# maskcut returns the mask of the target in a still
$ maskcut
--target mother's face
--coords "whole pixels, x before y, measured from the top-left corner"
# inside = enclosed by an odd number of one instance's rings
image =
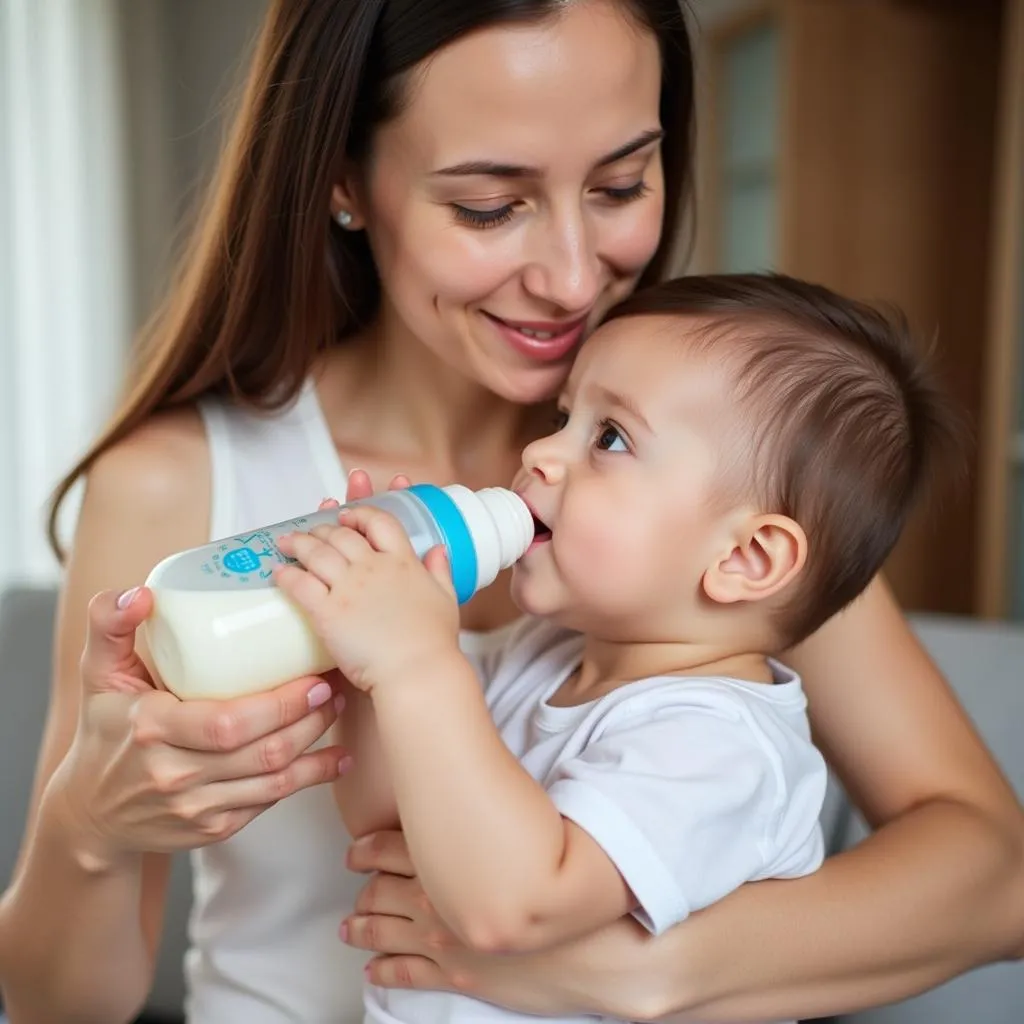
[[[536,24],[499,26],[472,33],[438,52],[411,78],[409,102],[401,115],[378,131],[362,188],[339,189],[335,199],[353,208],[369,236],[383,283],[385,329],[426,346],[452,367],[506,398],[533,403],[559,391],[581,338],[613,304],[630,292],[657,248],[662,229],[664,189],[659,140],[660,59],[656,39],[633,22],[627,11],[609,0],[570,4],[558,17]]]

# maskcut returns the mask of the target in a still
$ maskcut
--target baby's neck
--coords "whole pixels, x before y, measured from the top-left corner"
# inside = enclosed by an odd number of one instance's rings
[[[773,673],[764,652],[730,650],[690,643],[624,643],[607,641],[587,636],[579,670],[554,695],[552,703],[565,706],[584,703],[598,698],[630,682],[660,676],[678,676],[725,677],[766,684],[773,683]]]

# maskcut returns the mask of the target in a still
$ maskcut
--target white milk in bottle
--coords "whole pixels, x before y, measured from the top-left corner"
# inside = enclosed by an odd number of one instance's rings
[[[277,543],[282,535],[338,522],[338,508],[320,511],[224,539],[170,556],[154,568],[146,582],[156,598],[154,611],[143,627],[155,666],[167,688],[183,699],[223,699],[266,690],[300,676],[325,672],[335,664],[313,633],[304,615],[270,579],[275,566],[294,561],[283,554]],[[400,520],[419,558],[436,545],[445,546],[459,603],[463,603],[524,554],[534,537],[533,517],[516,493],[499,487],[474,492],[462,486],[418,485],[404,490],[390,491],[353,503],[382,507]]]

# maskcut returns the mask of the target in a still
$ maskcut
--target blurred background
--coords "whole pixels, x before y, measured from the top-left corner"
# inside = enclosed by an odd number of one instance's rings
[[[979,620],[1024,620],[1024,22],[1024,0],[691,0],[699,54],[698,202],[690,268],[701,271],[778,269],[812,279],[864,299],[896,302],[935,344],[947,381],[974,425],[967,475],[919,514],[888,565],[889,576],[919,635],[944,672],[1020,794],[1024,794],[1023,691],[1024,627]],[[164,289],[191,212],[210,173],[266,0],[0,0],[0,537],[0,883],[6,884],[19,841],[46,702],[56,566],[45,541],[43,510],[48,494],[113,409],[132,337]],[[999,964],[894,1008],[843,1019],[851,1024],[1018,1024],[1024,999],[1021,968]],[[187,865],[178,858],[149,1020],[181,1020],[181,962],[189,897]],[[865,830],[848,805],[836,799],[823,817],[832,852],[859,841]]]
[[[1024,617],[1024,323],[1021,313],[1024,48],[1020,0],[692,0],[700,53],[699,195],[693,269],[783,269],[864,298],[897,301],[925,334],[934,334],[948,381],[971,417],[975,434],[968,477],[919,515],[888,567],[899,597],[908,608],[997,617]],[[0,582],[54,580],[57,569],[44,541],[40,511],[52,486],[111,410],[130,339],[165,287],[176,246],[211,168],[265,0],[0,0],[0,513]]]

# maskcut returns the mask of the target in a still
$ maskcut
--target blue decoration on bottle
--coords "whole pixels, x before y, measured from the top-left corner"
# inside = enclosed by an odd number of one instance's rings
[[[222,565],[231,572],[242,574],[254,572],[260,570],[260,557],[269,557],[271,553],[267,548],[258,553],[249,547],[240,547],[227,552],[222,559]]]
[[[449,562],[452,580],[458,601],[462,605],[475,594],[478,571],[477,555],[472,537],[457,505],[447,493],[437,486],[425,484],[411,486],[407,491],[420,500],[434,520],[443,538]]]

